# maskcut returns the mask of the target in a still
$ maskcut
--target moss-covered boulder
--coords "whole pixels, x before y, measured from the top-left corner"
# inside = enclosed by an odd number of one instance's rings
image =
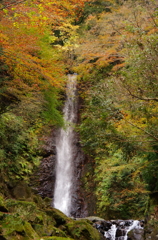
[[[0,203],[2,207],[0,214],[0,239],[5,240],[100,240],[100,236],[97,230],[92,226],[92,222],[84,219],[74,220],[68,217],[60,211],[56,209],[50,207],[50,200],[48,199],[44,200],[37,196],[33,198],[36,202],[23,201],[12,199],[5,200],[2,195],[0,199]]]
[[[9,212],[14,213],[16,213],[16,215],[21,217],[21,219],[28,221],[35,221],[35,220],[39,214],[40,213],[35,203],[33,202],[21,201],[17,201],[13,199],[10,199],[6,201],[7,208],[9,209]]]
[[[3,195],[0,195],[0,212],[8,212],[8,211],[5,200],[4,199]]]
[[[33,202],[22,201],[18,201],[14,199],[8,199],[7,201],[6,199],[6,204],[10,212],[18,212],[22,211],[23,212],[27,211],[29,212],[36,211],[37,207],[35,203]]]
[[[38,207],[39,208],[41,209],[50,208],[52,201],[53,200],[47,197],[43,199],[38,195],[34,195],[32,199]]]
[[[48,216],[52,216],[56,222],[56,225],[55,226],[57,227],[61,225],[65,224],[71,220],[69,217],[68,217],[63,213],[57,209],[53,208],[48,208],[50,209],[46,209],[45,211]]]
[[[12,192],[13,197],[18,200],[26,200],[26,199],[31,201],[32,197],[32,193],[31,189],[28,185],[28,184],[23,181],[21,182],[15,183],[17,184],[13,187]]]
[[[71,238],[66,238],[53,236],[51,237],[45,237],[39,240],[75,240]]]
[[[67,237],[66,233],[59,228],[57,228],[51,225],[47,225],[47,226],[36,224],[37,225],[33,225],[34,230],[40,235],[38,236],[54,236],[63,237]]]
[[[92,222],[103,221],[105,221],[105,219],[95,216],[89,216],[82,219],[86,219]],[[80,217],[80,219],[81,219],[81,218]]]
[[[29,237],[29,239],[37,239],[39,236],[38,235],[34,230],[30,224],[31,223],[25,222],[24,225],[24,232],[25,232],[27,237]]]
[[[100,235],[98,231],[94,228],[93,227],[89,221],[90,220],[88,220],[80,219],[82,220],[72,221],[66,224],[67,230],[70,235],[72,238],[80,240],[100,240]]]
[[[16,217],[16,215],[9,214],[5,216],[5,218],[1,222],[2,230],[1,234],[5,239],[10,240],[18,240],[16,239],[25,240],[31,240],[29,239],[35,240],[39,238],[39,236],[34,230],[29,222],[23,221],[20,217]]]

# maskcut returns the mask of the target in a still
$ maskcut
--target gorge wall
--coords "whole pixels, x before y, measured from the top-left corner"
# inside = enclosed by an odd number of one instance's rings
[[[52,198],[52,202],[54,202],[54,197],[55,183],[58,176],[56,175],[57,167],[57,163],[58,155],[60,154],[60,149],[56,148],[59,141],[59,137],[61,133],[61,129],[56,129],[51,132],[50,136],[45,138],[45,144],[43,147],[43,157],[38,175],[39,175],[39,181],[40,183],[38,189],[38,193],[43,197],[47,197]],[[86,159],[84,154],[81,149],[79,141],[79,137],[77,133],[73,130],[72,130],[71,143],[71,151],[67,154],[71,154],[73,169],[72,185],[71,194],[72,194],[71,199],[71,216],[76,217],[83,217],[87,216],[87,211],[86,202],[84,196],[84,194],[81,189],[81,180],[83,173],[83,168],[85,164]],[[69,117],[71,118],[70,114],[73,107],[74,106],[68,103],[66,106],[64,111],[68,111],[65,121],[70,121]],[[76,109],[75,112],[72,123],[77,123],[79,119],[78,110],[80,109]],[[66,156],[62,156],[63,158],[64,161],[60,168],[61,168],[62,174],[64,174],[64,169],[67,159],[64,160]],[[76,103],[74,108],[80,108],[79,107],[79,102],[77,94],[75,98]],[[62,130],[63,133],[66,130]],[[65,136],[60,136],[63,138]],[[69,75],[72,76],[74,75]],[[71,100],[71,95],[70,98]],[[64,195],[64,190],[63,193]],[[61,195],[62,197],[62,192]]]

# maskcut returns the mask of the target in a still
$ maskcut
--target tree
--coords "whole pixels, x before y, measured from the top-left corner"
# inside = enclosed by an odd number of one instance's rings
[[[82,74],[80,80],[82,85],[81,92],[84,102],[81,113],[81,124],[79,128],[81,136],[81,141],[87,154],[90,153],[91,157],[95,162],[95,172],[93,176],[96,186],[96,196],[98,200],[98,210],[101,215],[106,218],[121,217],[126,218],[130,216],[143,215],[148,204],[149,194],[154,194],[157,190],[157,142],[158,138],[157,123],[157,70],[156,66],[157,58],[157,15],[154,1],[150,6],[150,13],[148,6],[140,3],[136,5],[129,1],[120,6],[113,8],[111,13],[103,13],[98,16],[89,16],[83,27],[82,36],[80,40],[81,46],[77,52],[79,65],[76,69]],[[86,35],[84,35],[84,29],[86,29]]]

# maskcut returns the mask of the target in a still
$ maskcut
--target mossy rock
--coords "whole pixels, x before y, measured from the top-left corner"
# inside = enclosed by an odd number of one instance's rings
[[[53,231],[51,235],[54,236],[61,237],[65,237],[66,239],[67,236],[65,232],[58,228],[53,227],[52,229]]]
[[[32,222],[32,224],[36,224],[45,226],[47,229],[50,224],[51,227],[56,225],[56,221],[54,219],[52,215],[48,214],[44,211],[40,211],[38,209],[34,215],[34,219],[33,216],[31,220],[31,218],[28,220]]]
[[[58,228],[54,227],[51,225],[45,226],[37,224],[35,225],[33,225],[34,230],[38,233],[39,236],[54,236],[63,237],[67,237],[67,234],[66,236],[65,232]]]
[[[27,210],[28,212],[32,212],[37,210],[36,204],[33,202],[22,201],[18,201],[13,199],[10,199],[6,201],[6,204],[10,212],[19,212],[18,208],[19,209],[22,211],[26,211]]]
[[[1,224],[3,231],[4,232],[2,232],[4,236],[8,236],[13,233],[16,232],[22,232],[24,231],[24,227],[22,219],[19,217],[15,217],[14,215],[8,214],[3,220],[2,222],[1,220]]]
[[[53,200],[47,197],[43,199],[42,199],[46,207],[49,208],[51,205],[52,201]]]
[[[86,219],[92,222],[102,221],[106,221],[104,219],[96,216],[91,216],[83,218]]]
[[[38,195],[34,195],[33,198],[33,200],[40,209],[50,208],[52,201],[53,200],[47,197],[43,199]]]
[[[0,221],[2,221],[5,217],[7,213],[1,212],[0,213]]]
[[[27,200],[25,199],[30,200],[32,199],[32,192],[30,187],[23,181],[24,182],[18,182],[14,188],[13,187],[12,193],[14,198],[20,200]]]
[[[11,215],[7,215],[3,221],[1,221],[2,229],[2,233],[3,237],[4,237],[8,240],[20,239],[21,240],[31,240],[29,239],[35,240],[39,238],[39,236],[32,227],[30,223],[27,222],[22,220],[20,217],[15,217],[17,216],[13,215],[9,214]]]
[[[10,212],[15,213],[23,219],[23,220],[28,221],[34,221],[38,222],[41,221],[42,223],[42,212],[38,210],[36,204],[34,202],[18,201],[11,199],[10,199],[6,201],[7,208],[8,208]]]
[[[51,237],[44,237],[38,240],[73,240],[75,239],[69,238],[59,237],[53,236]]]
[[[37,233],[35,232],[30,223],[26,222],[25,222],[24,226],[24,230],[27,236],[31,239],[37,239],[39,237]]]
[[[83,220],[72,221],[66,224],[67,230],[71,237],[72,236],[75,240],[79,239],[80,240],[100,240],[100,235],[98,231],[94,228],[93,227],[89,222],[90,221],[86,220],[81,219]]]
[[[0,195],[0,212],[8,212],[8,210],[4,199],[3,195]]]
[[[66,223],[70,221],[70,218],[69,218],[63,213],[57,209],[53,208],[48,208],[50,209],[46,209],[45,211],[48,216],[52,216],[55,220],[56,221],[56,225],[55,226],[57,227]]]

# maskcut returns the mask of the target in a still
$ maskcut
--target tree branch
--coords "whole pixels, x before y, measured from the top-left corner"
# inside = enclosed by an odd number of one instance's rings
[[[126,122],[135,127],[144,132],[148,135],[153,138],[157,141],[158,141],[158,138],[147,131],[141,128],[129,121],[125,119],[124,119]]]
[[[134,94],[132,92],[129,87],[129,86],[126,85],[128,84],[124,85],[126,84],[122,81],[120,82],[123,82],[124,86],[124,87],[132,97],[136,98],[143,101],[158,101],[158,98],[155,97],[153,98],[141,97]]]

